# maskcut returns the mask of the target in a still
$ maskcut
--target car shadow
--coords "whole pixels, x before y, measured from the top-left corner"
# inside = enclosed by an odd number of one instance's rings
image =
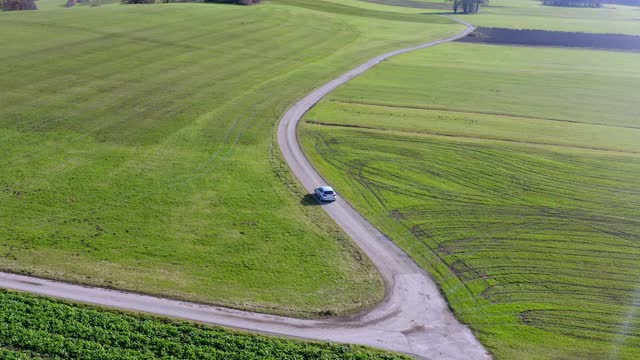
[[[305,194],[301,200],[300,201],[301,204],[305,206],[321,206],[322,204],[314,194]]]

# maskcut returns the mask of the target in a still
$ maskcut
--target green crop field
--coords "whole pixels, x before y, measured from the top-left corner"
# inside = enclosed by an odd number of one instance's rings
[[[0,291],[0,358],[5,359],[177,359],[308,359],[398,360],[409,359],[404,356],[381,352],[358,346],[342,345],[281,339],[253,335],[183,322],[176,322],[148,316],[121,313],[15,293]]]
[[[261,6],[247,7],[201,4],[171,4],[140,6],[114,5],[65,9],[61,1],[39,0],[40,11],[0,14],[0,170],[0,269],[46,277],[268,312],[314,317],[324,314],[344,314],[371,306],[383,296],[382,281],[372,265],[320,209],[302,205],[303,192],[282,162],[275,140],[275,126],[284,109],[307,92],[370,57],[388,50],[445,36],[461,30],[461,26],[445,18],[430,15],[381,11],[316,0],[277,0]]]
[[[308,114],[300,130],[305,151],[337,191],[433,275],[458,317],[469,325],[498,359],[637,359],[640,355],[640,120],[640,54],[596,51],[495,46],[454,43],[393,58],[337,90]]]
[[[532,0],[490,0],[490,6],[481,8],[480,13],[468,16],[460,15],[460,17],[478,26],[521,29],[531,29],[594,33],[606,33],[640,35],[640,7],[635,7],[607,4],[600,8],[576,8],[543,6],[540,1]]]

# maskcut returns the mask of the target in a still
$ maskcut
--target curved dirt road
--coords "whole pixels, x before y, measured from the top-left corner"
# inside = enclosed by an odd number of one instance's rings
[[[343,200],[322,206],[328,213],[363,250],[372,260],[385,280],[387,295],[382,303],[368,313],[347,319],[305,320],[234,310],[92,287],[83,286],[0,272],[0,287],[94,304],[156,314],[267,333],[302,338],[368,345],[430,359],[489,359],[489,355],[466,326],[459,323],[452,314],[436,286],[426,273],[392,242],[376,229]],[[278,142],[285,158],[293,173],[310,193],[314,187],[324,182],[303,154],[297,140],[296,127],[302,116],[326,94],[387,58],[392,56],[454,40],[468,34],[474,27],[465,23],[467,30],[449,38],[381,55],[354,69],[311,93],[290,108],[283,117],[278,129]]]

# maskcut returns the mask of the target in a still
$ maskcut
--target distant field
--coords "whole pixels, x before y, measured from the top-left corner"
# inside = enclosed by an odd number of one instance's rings
[[[602,8],[569,8],[542,6],[540,1],[530,0],[490,0],[490,6],[481,8],[480,13],[461,17],[477,26],[522,29],[532,29],[596,33],[606,33],[640,35],[640,7],[634,7],[604,4]]]
[[[442,12],[452,12],[452,5],[448,2],[433,0],[435,1],[408,0],[356,0],[359,1],[364,2],[372,4],[379,4],[392,6],[400,8],[409,9],[414,9],[414,11],[418,11],[423,12],[426,10],[436,10]]]
[[[391,12],[407,13],[422,14],[432,12],[442,12],[441,10],[437,11],[431,7],[427,7],[428,4],[420,4],[424,6],[420,8],[405,6],[401,6],[394,0],[390,1],[384,0],[376,0],[372,1],[366,0],[325,0],[325,1],[363,8]],[[448,7],[448,5],[444,3],[437,3],[442,7]]]
[[[397,354],[385,353],[358,346],[331,344],[316,342],[307,342],[254,335],[184,322],[177,322],[149,316],[133,315],[15,293],[0,291],[0,357],[4,359],[61,359],[65,358],[88,359],[281,359],[306,359],[399,360],[408,358]]]
[[[375,54],[459,31],[461,27],[444,18],[427,15],[394,13],[321,1],[284,0],[254,7],[187,4],[63,8],[60,1],[39,1],[40,12],[0,13],[0,154],[0,269],[266,312],[313,317],[323,314],[345,314],[373,305],[384,294],[380,277],[370,263],[321,210],[300,204],[304,194],[283,164],[274,140],[275,124],[286,107],[311,89]]]
[[[500,359],[583,359],[612,358],[637,359],[640,355],[640,266],[640,118],[640,92],[640,54],[496,46],[455,43],[396,57],[339,89],[308,114],[300,132],[308,155],[340,193],[431,273],[439,283],[459,319],[470,324],[484,344]]]
[[[438,23],[449,24],[453,22],[445,17],[437,16],[425,12],[405,11],[401,11],[402,8],[391,6],[371,4],[350,0],[343,1],[333,0],[323,0],[319,1],[313,0],[275,0],[276,3],[293,5],[325,12],[348,15],[361,18],[390,20],[407,22],[432,23]]]

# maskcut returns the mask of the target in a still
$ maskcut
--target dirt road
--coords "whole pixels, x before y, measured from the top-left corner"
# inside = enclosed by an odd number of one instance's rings
[[[490,357],[468,328],[457,321],[450,311],[434,282],[403,252],[343,200],[322,206],[372,260],[385,280],[387,295],[382,303],[370,312],[349,319],[305,320],[234,310],[92,287],[81,286],[0,272],[0,287],[94,304],[204,322],[219,325],[293,337],[360,344],[411,354],[417,357],[432,359],[486,359]],[[388,53],[375,58],[332,81],[308,95],[289,109],[282,119],[278,129],[278,142],[285,158],[293,173],[308,191],[325,182],[305,157],[298,143],[296,128],[302,116],[326,94],[387,58],[392,56],[454,40],[467,34],[473,28],[466,23],[467,28],[464,32],[446,39]]]

